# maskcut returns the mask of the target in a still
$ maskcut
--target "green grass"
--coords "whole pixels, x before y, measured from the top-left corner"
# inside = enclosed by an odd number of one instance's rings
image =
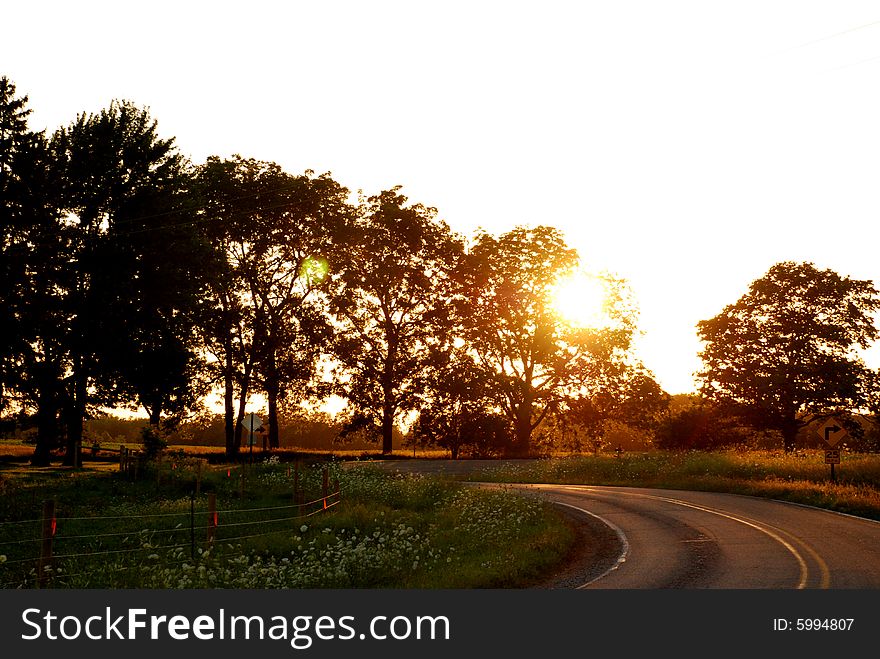
[[[546,504],[505,491],[479,491],[432,477],[387,475],[363,466],[344,468],[338,463],[329,463],[330,483],[339,480],[342,502],[324,511],[320,502],[304,510],[316,515],[299,519],[300,509],[293,505],[293,476],[286,465],[270,463],[250,466],[242,489],[239,468],[215,467],[205,470],[201,494],[191,500],[195,471],[194,461],[176,461],[173,471],[167,461],[160,486],[153,471],[145,470],[135,482],[114,471],[26,470],[0,479],[0,585],[6,588],[35,587],[42,501],[56,500],[57,534],[53,549],[56,556],[49,585],[55,588],[451,588],[520,587],[542,577],[564,558],[574,539],[562,518]],[[299,471],[305,500],[320,499],[323,463],[315,462]],[[207,493],[216,494],[219,522],[216,542],[207,544]]]
[[[830,482],[830,467],[824,463],[824,454],[819,451],[791,454],[756,451],[720,451],[716,452],[658,452],[617,456],[605,455],[548,459],[522,466],[503,465],[474,475],[471,479],[495,482],[582,484],[660,488],[727,492],[787,500],[880,520],[880,455],[842,454],[842,464],[836,466],[837,482]]]

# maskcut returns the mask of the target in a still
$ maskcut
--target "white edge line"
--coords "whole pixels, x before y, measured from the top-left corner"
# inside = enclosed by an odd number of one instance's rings
[[[601,516],[576,506],[558,501],[553,501],[554,504],[567,507],[578,511],[594,518],[598,520],[615,532],[622,546],[622,550],[615,563],[601,574],[581,585],[576,587],[576,589],[583,589],[598,581],[620,567],[626,560],[630,547],[625,534],[621,528]]]
[[[699,510],[735,521],[755,529],[765,534],[780,544],[792,554],[799,564],[801,571],[801,579],[796,589],[804,589],[807,583],[809,571],[806,562],[794,546],[770,529],[775,527],[766,528],[760,522],[732,514],[722,510],[714,509],[705,505],[642,492],[630,492],[622,491],[621,494],[667,502],[672,504]],[[602,489],[596,489],[596,486],[575,486],[587,491],[601,493]],[[673,493],[676,490],[665,490]]]

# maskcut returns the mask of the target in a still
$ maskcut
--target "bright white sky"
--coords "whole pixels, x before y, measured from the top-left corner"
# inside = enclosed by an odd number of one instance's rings
[[[400,183],[411,200],[435,206],[453,228],[469,235],[479,225],[497,234],[519,224],[549,224],[563,229],[590,268],[607,268],[630,281],[642,308],[640,353],[668,392],[691,391],[698,363],[695,322],[715,315],[778,260],[808,260],[841,273],[880,282],[878,213],[880,206],[880,6],[876,2],[741,0],[734,2],[624,0],[567,2],[388,2],[384,1],[258,2],[53,2],[32,0],[4,5],[0,68],[30,98],[34,128],[54,128],[122,97],[150,107],[164,136],[175,136],[182,152],[198,163],[210,155],[240,155],[278,162],[289,171],[330,171],[343,185],[371,193]],[[869,364],[880,365],[880,350],[871,350]]]

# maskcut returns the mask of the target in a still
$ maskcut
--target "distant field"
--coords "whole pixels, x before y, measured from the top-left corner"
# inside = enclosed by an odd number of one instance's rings
[[[417,451],[415,460],[411,450],[401,450],[384,457],[377,451],[335,449],[327,450],[285,448],[268,454],[256,449],[253,453],[254,462],[262,462],[273,454],[283,463],[299,459],[320,460],[332,457],[344,460],[381,460],[377,464],[382,470],[440,474],[449,477],[496,482],[513,482],[610,485],[727,492],[780,499],[880,519],[880,454],[841,453],[842,463],[836,467],[837,481],[831,483],[829,466],[824,463],[824,453],[817,449],[788,454],[777,451],[752,451],[628,452],[618,457],[612,453],[519,461],[503,460],[470,460],[448,461],[446,451]],[[33,447],[17,442],[0,442],[0,475],[33,474],[40,471],[26,466]],[[216,465],[224,463],[222,446],[172,446],[168,454],[203,458]],[[95,459],[87,447],[84,451],[84,471],[113,471],[118,458],[115,453],[100,451]],[[250,452],[243,451],[240,457],[247,463]],[[137,450],[141,445],[128,443],[127,448]]]
[[[830,467],[824,463],[824,452],[815,450],[792,454],[766,451],[654,452],[637,454],[585,456],[533,461],[525,464],[501,464],[483,469],[469,476],[473,481],[610,485],[728,492],[786,500],[876,519],[880,519],[880,454],[841,453],[841,464],[836,467],[837,482],[830,481]]]
[[[323,456],[336,456],[345,458],[378,457],[382,455],[379,449],[372,450],[337,448],[319,449],[303,447],[287,447],[266,452],[256,447],[252,452],[245,448],[240,452],[240,459],[252,457],[261,460],[275,454],[282,460],[304,455]],[[109,443],[101,444],[98,453],[94,455],[89,445],[83,444],[83,459],[88,462],[97,459],[103,461],[116,459],[120,446],[136,451],[142,448],[141,443],[129,442]],[[34,448],[33,444],[24,444],[19,440],[0,440],[0,461],[11,458],[25,460],[33,454]],[[223,456],[225,452],[224,446],[215,446],[175,444],[169,446],[167,452],[172,453],[181,451],[187,455],[211,458]],[[448,452],[444,450],[420,450],[416,450],[415,457],[425,459],[442,459],[448,457]],[[394,450],[388,457],[394,459],[413,458],[413,450]],[[53,460],[61,461],[62,457],[59,453]]]

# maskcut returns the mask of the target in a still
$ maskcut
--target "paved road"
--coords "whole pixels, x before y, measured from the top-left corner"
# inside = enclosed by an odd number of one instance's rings
[[[880,589],[880,522],[777,501],[728,494],[654,489],[568,485],[502,485],[529,490],[592,517],[593,536],[589,541],[602,546],[578,572],[565,574],[565,587],[635,589],[690,588],[798,589],[803,588]],[[498,466],[498,461],[403,461],[373,462],[376,467],[392,471],[463,475]]]
[[[613,531],[604,566],[584,573],[581,588],[743,588],[754,589],[845,588],[880,588],[880,523],[782,502],[727,494],[668,490],[590,486],[526,485],[516,487],[539,493],[549,499],[596,517]]]

